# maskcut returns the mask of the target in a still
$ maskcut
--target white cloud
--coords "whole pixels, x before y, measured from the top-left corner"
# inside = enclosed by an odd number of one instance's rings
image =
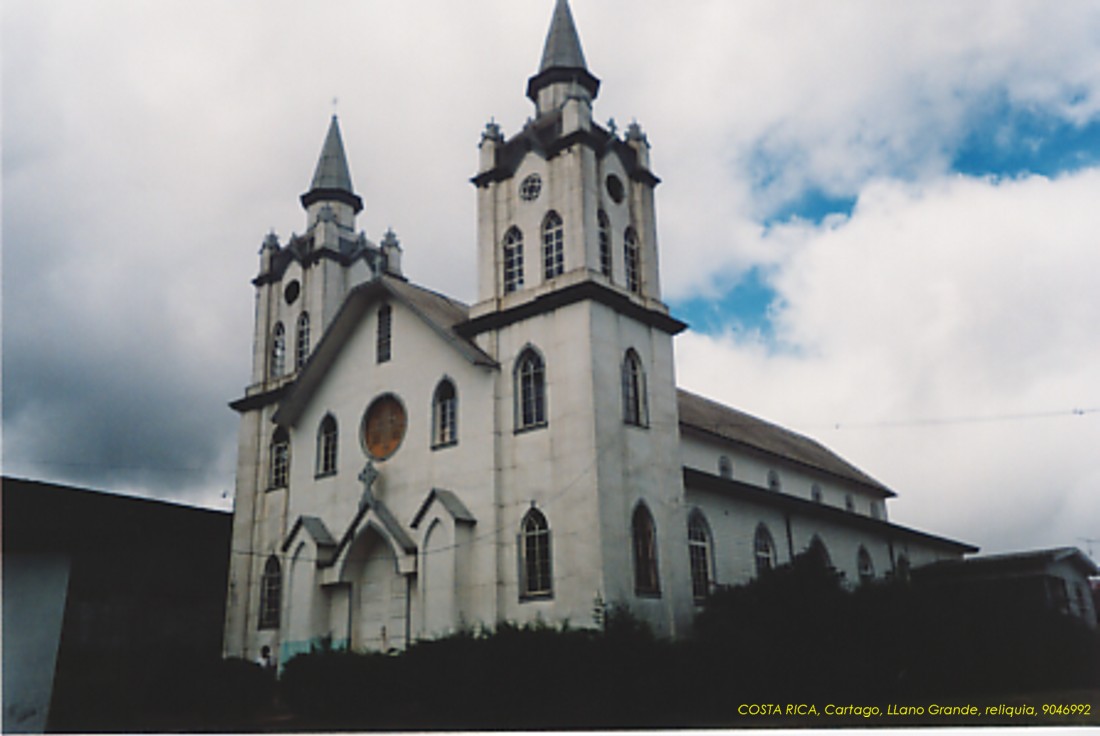
[[[772,276],[781,304],[773,318],[787,350],[777,353],[758,343],[688,334],[678,341],[678,368],[684,385],[801,429],[833,446],[899,491],[894,514],[909,523],[958,535],[990,547],[1069,543],[1100,528],[1098,505],[1078,496],[1097,477],[1100,413],[1072,416],[1072,409],[1100,408],[1100,293],[1095,284],[1100,258],[1095,242],[1100,216],[1091,204],[1100,194],[1100,171],[1090,170],[1052,180],[1040,177],[998,181],[946,176],[917,185],[881,180],[867,185],[850,220],[818,227],[792,226],[765,235],[786,240],[788,252]]]

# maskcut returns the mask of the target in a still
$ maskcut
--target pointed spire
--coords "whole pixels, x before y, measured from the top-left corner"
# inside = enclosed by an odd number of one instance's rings
[[[546,39],[539,71],[544,72],[554,67],[587,69],[579,38],[567,0],[557,0],[550,27]]]
[[[539,90],[557,82],[568,82],[578,84],[595,99],[600,81],[588,71],[578,33],[573,19],[568,0],[556,0],[550,27],[547,34],[538,73],[529,79],[527,96],[537,103]]]
[[[354,193],[337,117],[334,113],[331,121],[313,177],[309,191],[301,196],[303,206],[308,207],[315,202],[324,201],[338,201],[350,205],[356,213],[362,210],[362,199]]]

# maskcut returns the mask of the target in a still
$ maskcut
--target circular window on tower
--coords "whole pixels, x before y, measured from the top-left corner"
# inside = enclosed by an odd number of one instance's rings
[[[404,406],[394,394],[384,394],[373,401],[366,411],[362,424],[362,441],[364,449],[369,456],[376,460],[383,460],[393,455],[402,442],[407,426],[407,419]]]
[[[284,293],[284,297],[287,304],[293,304],[299,296],[300,292],[300,283],[296,280],[292,280],[285,288]]]
[[[523,179],[520,186],[520,195],[522,200],[527,201],[534,201],[540,195],[542,183],[541,178],[538,174],[533,173]]]
[[[614,174],[609,174],[606,178],[605,182],[607,191],[614,203],[618,204],[622,202],[624,198],[624,186],[622,180]]]

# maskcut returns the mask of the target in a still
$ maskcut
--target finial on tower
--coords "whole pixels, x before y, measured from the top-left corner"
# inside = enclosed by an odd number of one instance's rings
[[[334,112],[313,177],[309,191],[301,196],[302,205],[307,208],[313,203],[323,201],[337,201],[351,206],[356,214],[364,208],[361,198],[354,193],[337,117]]]
[[[530,78],[528,83],[527,96],[538,105],[539,91],[556,82],[577,83],[593,98],[597,96],[600,81],[588,71],[580,41],[569,5],[567,0],[557,0],[546,39],[538,74]]]

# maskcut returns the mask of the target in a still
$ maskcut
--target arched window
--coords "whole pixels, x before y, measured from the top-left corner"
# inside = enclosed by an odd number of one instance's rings
[[[280,623],[280,613],[282,584],[281,565],[276,555],[271,555],[266,561],[261,579],[259,615],[259,629],[269,629],[278,628]]]
[[[285,328],[281,322],[277,322],[273,329],[271,345],[271,350],[270,373],[272,377],[278,377],[282,376],[285,370],[286,342]]]
[[[271,444],[270,487],[275,488],[287,487],[289,472],[289,453],[290,449],[289,436],[285,428],[280,427],[274,432]]]
[[[544,270],[544,277],[548,280],[560,275],[564,270],[563,227],[563,222],[560,216],[552,210],[545,218],[542,229]]]
[[[653,517],[644,504],[639,503],[634,512],[632,520],[632,532],[635,591],[637,595],[654,596],[660,595],[656,532]]]
[[[600,271],[604,276],[611,277],[612,271],[612,267],[611,232],[609,219],[605,211],[599,210],[597,214],[598,236],[599,260]]]
[[[517,228],[513,226],[506,232],[503,247],[503,283],[504,293],[509,293],[522,288],[524,284],[523,270],[523,239],[522,232]]]
[[[379,308],[378,313],[376,348],[377,363],[381,363],[389,361],[392,356],[392,307],[388,304],[384,304]]]
[[[623,411],[623,418],[626,423],[638,426],[647,426],[648,420],[645,374],[640,358],[633,349],[629,349],[626,353],[622,364],[621,371]]]
[[[624,260],[626,283],[629,290],[636,293],[640,293],[641,289],[640,256],[636,231],[632,228],[627,228],[624,237]]]
[[[845,507],[848,512],[855,512],[855,506],[854,497],[850,494],[845,494]]]
[[[712,569],[711,539],[708,525],[702,513],[697,510],[690,515],[688,523],[688,540],[693,597],[696,602],[704,600],[710,593],[712,577]]]
[[[547,597],[552,595],[552,564],[549,527],[546,518],[539,510],[531,508],[521,522],[520,544],[521,598]]]
[[[867,582],[873,580],[874,576],[874,568],[872,559],[865,547],[860,546],[857,556],[857,565],[858,575],[861,582]]]
[[[310,350],[310,320],[307,312],[303,312],[299,317],[297,324],[297,330],[295,350],[295,368],[300,369],[305,363],[309,356]]]
[[[811,487],[811,500],[816,503],[822,503],[822,490],[819,484],[815,483]]]
[[[732,462],[728,456],[723,455],[718,458],[718,470],[720,478],[728,479],[732,479],[733,471]]]
[[[516,397],[515,418],[517,430],[546,426],[545,369],[542,359],[534,349],[528,348],[519,356],[515,371]]]
[[[336,419],[329,413],[324,418],[319,426],[317,442],[317,462],[316,475],[323,476],[335,474],[337,465],[337,447],[338,433]]]
[[[445,377],[437,386],[433,395],[432,414],[432,447],[440,447],[457,444],[457,393],[453,382]]]
[[[762,522],[756,529],[754,540],[754,547],[755,567],[757,576],[761,576],[766,572],[774,568],[775,564],[775,545],[772,537],[766,526]]]
[[[767,483],[768,489],[777,492],[781,491],[781,482],[779,474],[775,469],[767,471]]]
[[[896,574],[899,580],[906,582],[910,581],[911,565],[908,558],[903,554],[898,556],[896,563]]]

